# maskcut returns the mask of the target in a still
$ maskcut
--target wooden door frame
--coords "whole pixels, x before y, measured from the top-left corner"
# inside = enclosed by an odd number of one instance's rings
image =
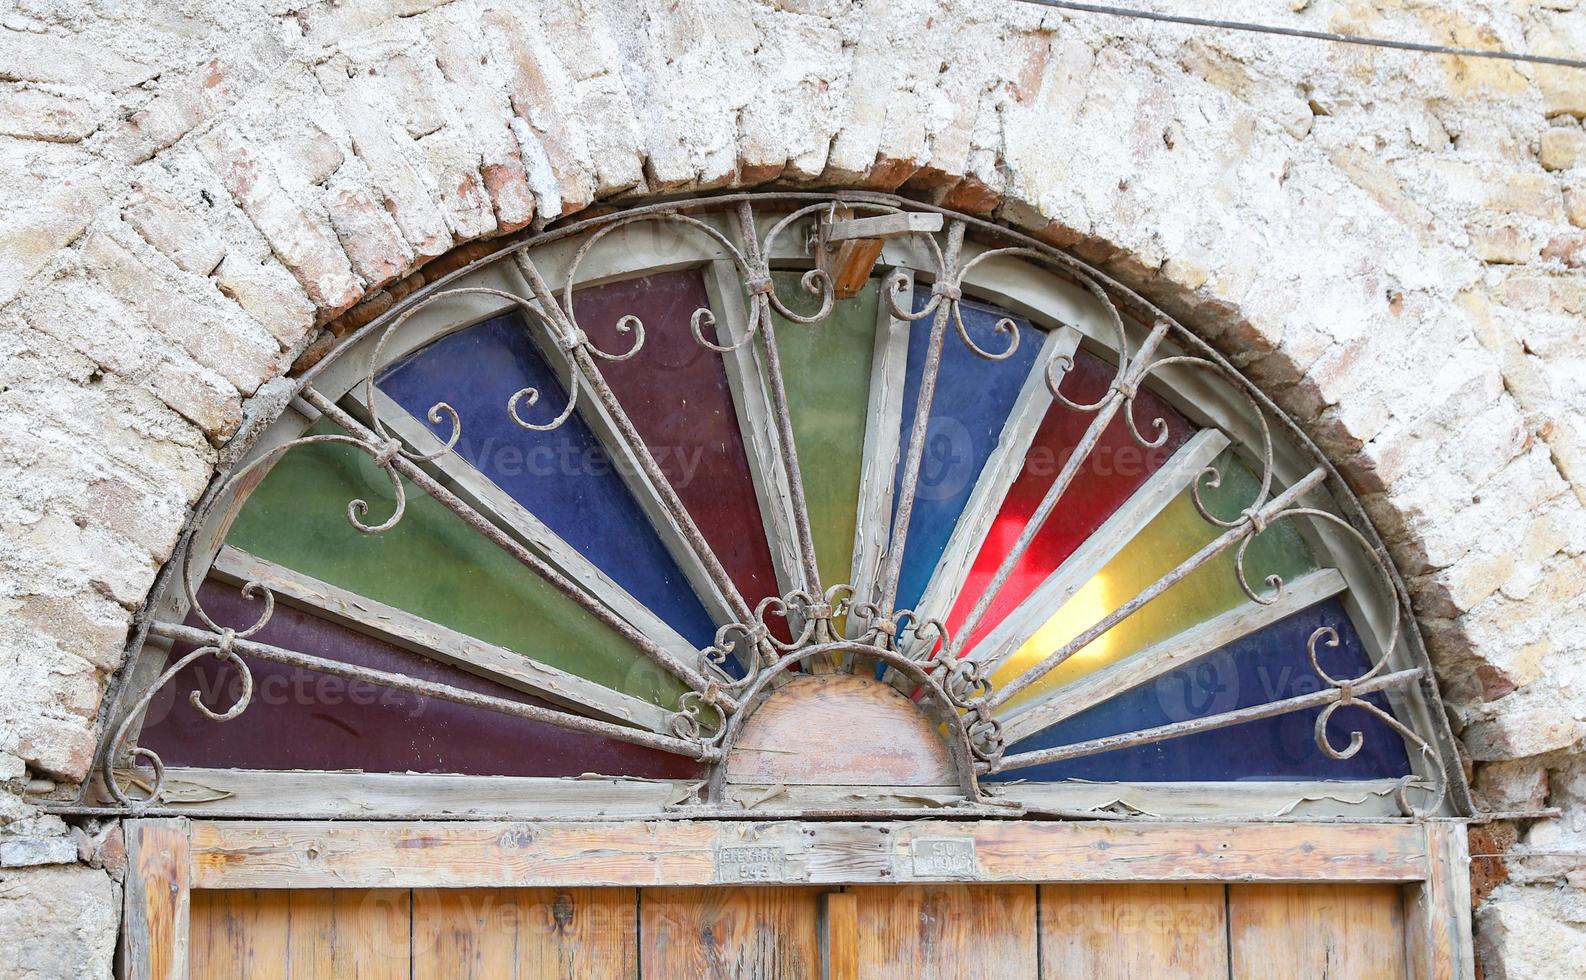
[[[1329,823],[959,821],[775,822],[676,820],[581,822],[529,821],[368,822],[364,821],[243,821],[162,818],[125,820],[127,856],[121,950],[121,974],[129,980],[186,977],[191,889],[383,888],[636,887],[763,884],[838,885],[955,882],[1004,883],[1164,882],[1251,883],[1395,883],[1403,887],[1408,961],[1416,979],[1474,978],[1466,827],[1458,821]]]

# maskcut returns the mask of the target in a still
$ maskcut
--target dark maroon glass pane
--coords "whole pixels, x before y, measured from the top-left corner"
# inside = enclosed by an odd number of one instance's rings
[[[645,325],[646,341],[641,354],[624,362],[600,362],[602,373],[684,505],[745,599],[752,606],[761,598],[778,594],[778,585],[722,356],[698,344],[691,331],[691,316],[711,304],[699,269],[654,275],[582,289],[574,294],[574,311],[581,326],[598,346],[611,352],[629,349],[633,335],[618,335],[616,325],[625,315],[637,315]]]
[[[251,704],[238,718],[218,724],[203,717],[189,703],[189,693],[197,690],[211,708],[231,705],[241,680],[235,669],[204,656],[180,673],[151,704],[140,744],[155,750],[170,765],[276,770],[316,769],[524,776],[573,776],[583,773],[683,779],[702,778],[702,768],[690,759],[384,687],[246,658],[256,686]],[[542,706],[544,702],[282,604],[255,640],[295,651]],[[256,618],[258,605],[241,599],[235,587],[207,581],[198,594],[206,610],[220,623],[242,625]],[[182,656],[193,648],[178,644],[173,656]]]

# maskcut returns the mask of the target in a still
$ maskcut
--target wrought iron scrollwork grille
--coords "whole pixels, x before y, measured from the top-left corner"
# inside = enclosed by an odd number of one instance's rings
[[[235,703],[216,707],[191,694],[192,706],[216,723],[238,717],[254,692],[245,657],[388,687],[645,747],[721,767],[749,709],[796,664],[812,670],[868,670],[879,663],[896,686],[913,693],[945,733],[966,800],[980,799],[979,778],[1213,730],[1285,713],[1318,710],[1314,742],[1329,758],[1347,759],[1362,749],[1359,730],[1339,744],[1335,728],[1351,709],[1380,719],[1421,755],[1419,774],[1402,779],[1398,801],[1406,814],[1431,812],[1457,782],[1431,669],[1409,620],[1404,586],[1338,475],[1294,423],[1199,337],[1107,276],[1059,251],[997,226],[883,195],[734,195],[640,207],[568,225],[502,249],[428,285],[345,340],[338,351],[292,380],[292,403],[302,416],[332,423],[340,433],[302,436],[233,455],[243,462],[217,478],[197,508],[164,587],[198,622],[185,625],[152,608],[139,635],[196,646],[139,689],[126,691],[100,756],[105,788],[120,806],[136,811],[159,801],[165,768],[154,750],[136,745],[136,728],[153,697],[191,662],[213,656],[245,678]],[[196,588],[219,546],[212,530],[261,475],[286,453],[312,444],[336,444],[362,453],[390,482],[395,507],[381,516],[362,498],[346,503],[346,518],[361,534],[380,535],[403,521],[410,486],[433,499],[617,635],[684,690],[659,724],[640,724],[591,711],[524,703],[295,651],[256,639],[276,611],[270,582],[247,579],[240,593],[260,605],[254,623],[227,626],[206,611]],[[538,387],[522,387],[498,408],[522,430],[553,431],[583,409],[601,413],[723,611],[713,644],[698,650],[652,635],[437,477],[430,466],[456,451],[464,422],[449,402],[437,401],[424,416],[442,432],[424,449],[394,429],[375,379],[390,360],[388,342],[428,308],[469,296],[506,304],[560,357],[569,400],[549,407]],[[1281,576],[1252,584],[1245,561],[1254,537],[1278,522],[1316,522],[1356,549],[1376,575],[1370,586],[1391,612],[1381,655],[1366,672],[1336,677],[1327,664],[1339,634],[1326,626],[1309,635],[1305,653],[1322,685],[1317,691],[1173,723],[1031,751],[1010,751],[1009,720],[1039,681],[1197,570],[1230,552],[1239,588],[1255,605],[1275,604],[1287,588]],[[1052,402],[1091,421],[954,635],[949,635],[941,596],[917,610],[898,608],[899,587],[945,346],[959,343],[980,360],[1001,361],[1032,341],[1012,316],[1000,317],[992,332],[1002,346],[988,350],[965,325],[966,292],[984,270],[1007,262],[1038,269],[1076,285],[1100,308],[1115,373],[1103,396],[1083,402],[1064,390],[1073,355],[1059,351],[1038,367]],[[790,519],[785,595],[743,596],[605,377],[605,366],[645,358],[648,325],[631,312],[614,324],[627,349],[604,350],[578,320],[573,299],[586,262],[610,242],[642,227],[693,238],[732,270],[744,307],[738,336],[723,336],[717,311],[702,306],[688,320],[694,340],[714,357],[749,353],[759,362]],[[776,334],[826,320],[836,307],[832,277],[810,258],[797,280],[798,300],[779,294],[778,276],[797,243],[824,241],[814,230],[837,202],[860,218],[933,210],[946,218],[943,232],[913,231],[895,246],[924,256],[928,292],[918,292],[906,270],[883,271],[880,299],[896,323],[929,325],[926,355],[873,583],[823,581]],[[1142,449],[1161,447],[1169,436],[1164,419],[1141,414],[1140,395],[1165,377],[1203,374],[1238,407],[1249,434],[1240,447],[1258,470],[1258,490],[1234,520],[1217,515],[1202,496],[1223,478],[1208,466],[1187,483],[1194,508],[1216,535],[1194,554],[995,689],[990,677],[1010,659],[1007,645],[970,644],[1011,575],[1046,523],[1062,520],[1065,494],[1110,425],[1119,418]],[[1418,729],[1365,697],[1385,690],[1416,694],[1433,722]],[[322,384],[351,351],[369,350],[367,365],[347,396]],[[1285,486],[1276,477],[1274,419],[1303,466]],[[479,271],[510,266],[527,289],[478,284]],[[556,276],[544,273],[538,254],[555,247]]]

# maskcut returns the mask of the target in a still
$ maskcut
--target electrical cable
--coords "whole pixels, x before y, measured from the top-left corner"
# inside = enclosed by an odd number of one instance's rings
[[[1461,48],[1425,43],[1343,34],[1245,22],[1221,20],[1065,0],[1016,0],[1021,2],[1057,9],[1205,28],[1291,37],[1339,43],[1454,56],[1491,59],[1586,69],[1586,60],[1499,50]]]

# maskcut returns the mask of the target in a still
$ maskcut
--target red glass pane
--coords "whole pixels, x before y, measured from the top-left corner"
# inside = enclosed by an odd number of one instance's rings
[[[230,706],[241,681],[233,667],[204,656],[179,673],[150,706],[140,744],[155,750],[170,765],[274,770],[312,769],[526,776],[575,776],[585,772],[659,778],[701,779],[702,768],[691,759],[393,689],[245,657],[256,684],[252,702],[239,717],[220,724],[202,717],[187,700],[195,690],[211,708]],[[294,608],[278,605],[269,624],[253,639],[291,650],[544,707],[544,702]],[[240,598],[237,588],[208,581],[198,597],[217,622],[241,625],[256,618],[258,606]],[[173,656],[183,656],[193,648],[178,644]]]
[[[602,350],[623,351],[632,345],[632,335],[619,335],[615,328],[622,316],[637,315],[644,323],[646,338],[642,353],[624,362],[601,362],[600,369],[647,446],[743,597],[751,607],[761,598],[778,594],[778,585],[722,356],[700,345],[693,337],[690,321],[695,311],[711,305],[700,270],[659,274],[577,290],[573,309],[581,326]]]
[[[1143,435],[1154,436],[1153,420],[1160,416],[1170,429],[1164,446],[1146,450],[1131,436],[1122,413],[1116,416],[1076,475],[1064,497],[1021,558],[977,630],[962,649],[968,650],[1024,600],[1194,433],[1195,427],[1159,397],[1143,389],[1135,400],[1134,415]],[[1021,472],[1013,484],[968,575],[947,623],[954,636],[961,626],[1094,419],[1094,413],[1077,412],[1054,402],[1040,425]],[[1116,372],[1114,366],[1091,354],[1079,350],[1060,387],[1064,395],[1077,403],[1092,403],[1104,396]]]

